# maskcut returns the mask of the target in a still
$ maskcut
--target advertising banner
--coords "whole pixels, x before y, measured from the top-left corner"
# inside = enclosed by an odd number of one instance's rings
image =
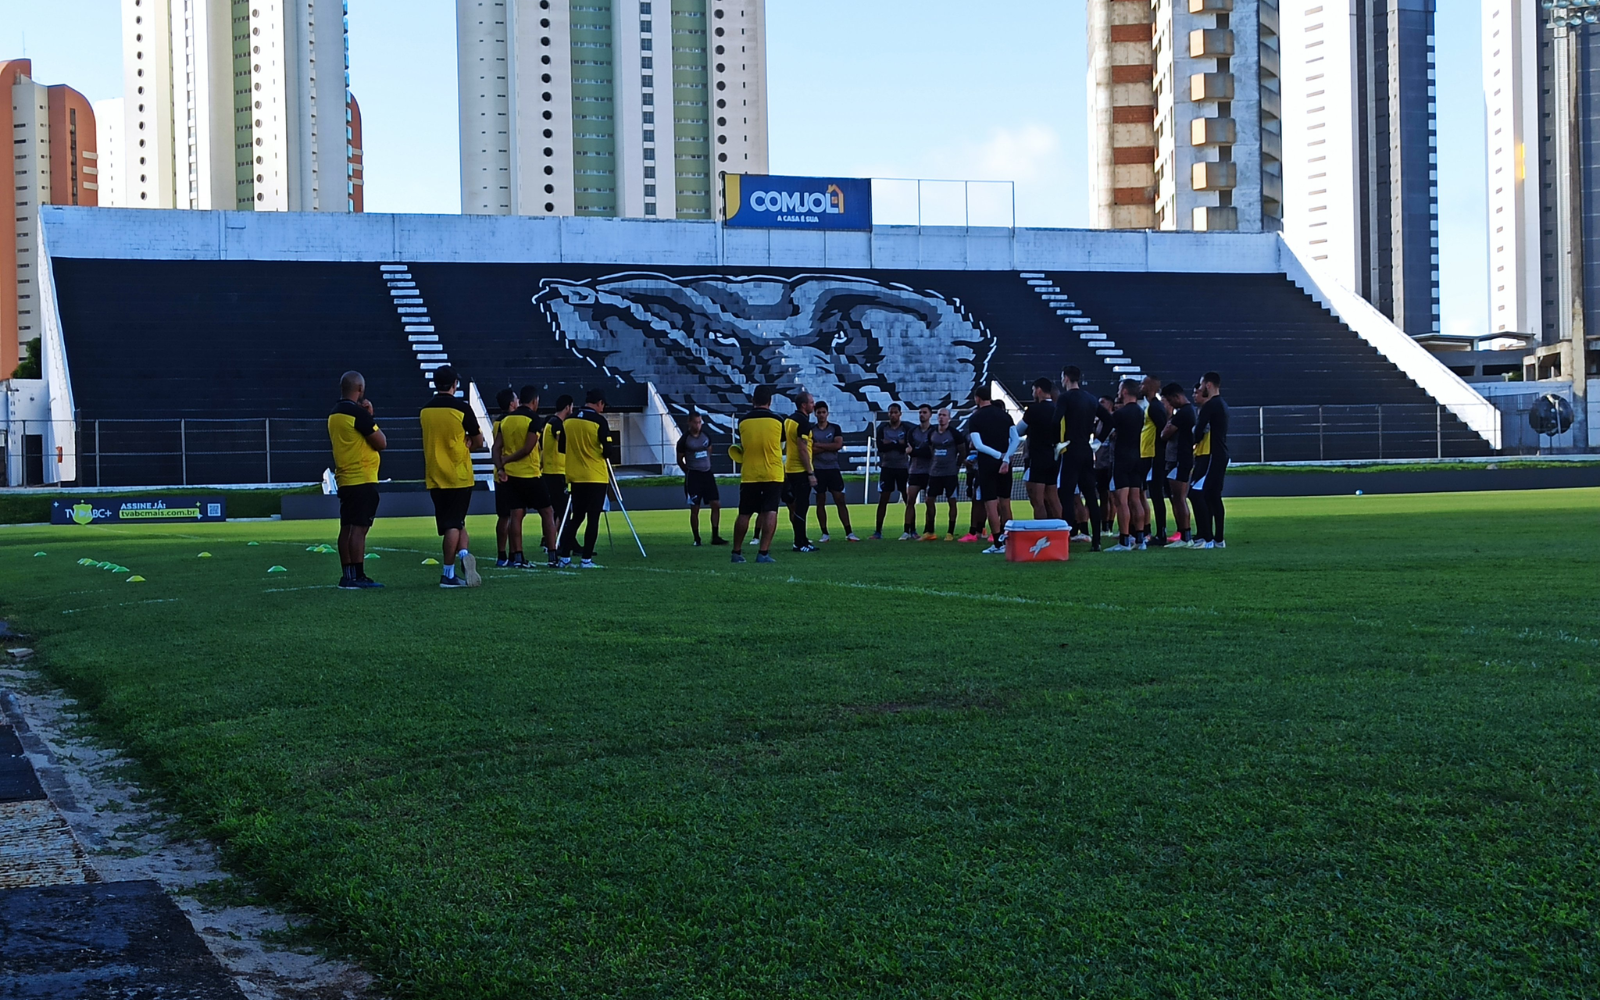
[[[729,173],[724,175],[726,215],[725,225],[730,227],[820,230],[870,230],[872,226],[871,181],[865,179],[819,178]]]
[[[221,496],[197,497],[173,496],[151,497],[117,495],[113,496],[57,499],[52,502],[51,523],[55,525],[83,525],[113,523],[219,522],[226,520],[225,498]]]

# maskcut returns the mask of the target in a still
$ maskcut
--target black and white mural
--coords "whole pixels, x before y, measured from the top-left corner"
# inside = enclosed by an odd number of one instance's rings
[[[652,272],[627,272],[580,280],[544,278],[534,299],[560,342],[569,350],[613,376],[640,383],[652,381],[669,406],[680,413],[700,408],[722,423],[747,406],[755,386],[771,383],[785,393],[806,390],[829,402],[834,420],[847,427],[867,426],[894,401],[908,406],[965,404],[976,387],[988,379],[994,336],[956,300],[930,291],[853,276],[806,274],[790,277],[709,275],[676,277]]]

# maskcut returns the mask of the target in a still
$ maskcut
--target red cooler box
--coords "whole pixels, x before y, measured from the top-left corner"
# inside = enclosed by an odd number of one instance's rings
[[[1070,525],[1062,519],[1013,521],[1007,522],[1006,557],[1008,562],[1036,562],[1065,561],[1069,560],[1070,536]]]

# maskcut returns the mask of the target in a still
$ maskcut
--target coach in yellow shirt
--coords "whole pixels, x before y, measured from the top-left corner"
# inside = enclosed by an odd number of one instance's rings
[[[770,409],[775,390],[770,386],[759,386],[752,396],[753,407],[739,420],[736,430],[737,442],[729,452],[741,465],[740,506],[736,521],[731,560],[734,564],[747,562],[741,551],[752,517],[757,518],[758,563],[773,563],[770,550],[784,487],[784,420]]]
[[[375,423],[373,406],[365,397],[365,378],[357,371],[348,371],[341,377],[341,397],[328,417],[328,429],[334,460],[334,469],[340,504],[340,529],[338,544],[343,573],[338,585],[341,589],[369,589],[383,586],[366,576],[364,569],[365,542],[379,503],[377,484],[381,453],[386,447],[386,437]]]
[[[604,391],[596,389],[588,391],[584,408],[564,422],[566,438],[566,479],[571,492],[571,512],[562,533],[554,566],[569,567],[571,554],[576,545],[579,527],[587,520],[580,569],[601,569],[594,561],[595,548],[610,481],[609,460],[614,457],[614,440],[609,424],[603,415],[606,405]]]
[[[443,573],[440,586],[446,588],[478,585],[481,581],[469,545],[466,521],[475,482],[470,451],[483,447],[483,434],[476,418],[465,400],[454,396],[458,378],[453,368],[446,365],[435,370],[433,378],[436,394],[423,408],[420,415],[425,468],[425,482],[434,503],[437,530],[443,541]],[[462,575],[455,573],[458,558],[462,564]]]

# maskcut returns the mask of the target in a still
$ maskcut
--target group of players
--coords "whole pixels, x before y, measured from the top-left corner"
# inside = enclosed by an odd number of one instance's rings
[[[1095,397],[1083,388],[1081,371],[1068,366],[1059,384],[1040,378],[1020,424],[982,387],[975,394],[973,411],[958,428],[948,407],[919,406],[916,424],[906,422],[897,403],[873,434],[881,472],[874,539],[881,539],[890,502],[898,495],[906,506],[901,541],[936,541],[937,504],[948,504],[947,541],[990,542],[984,553],[1003,554],[1005,525],[1011,519],[1012,459],[1022,449],[1026,489],[1036,517],[1065,520],[1069,503],[1075,541],[1087,541],[1099,552],[1102,531],[1117,530],[1116,552],[1164,545],[1225,548],[1222,490],[1228,465],[1228,411],[1217,372],[1208,372],[1189,396],[1178,383],[1124,380],[1115,397]],[[524,521],[533,512],[549,567],[592,569],[602,514],[607,510],[619,445],[605,417],[605,392],[590,389],[581,408],[566,394],[555,400],[553,412],[540,415],[540,390],[532,385],[499,392],[490,448],[495,480],[497,567],[533,568],[525,553]],[[774,388],[757,387],[750,410],[739,418],[730,455],[740,467],[740,499],[731,545],[733,563],[745,563],[744,542],[754,526],[758,563],[770,562],[778,511],[787,506],[795,552],[815,552],[808,529],[815,496],[820,543],[829,542],[828,504],[831,499],[847,541],[857,542],[845,496],[842,428],[830,422],[828,404],[797,392],[791,413],[780,416],[773,408]],[[445,365],[433,373],[436,394],[420,411],[426,480],[442,545],[440,586],[447,589],[480,584],[466,523],[476,479],[470,454],[486,442],[468,402],[455,394],[459,376]],[[380,587],[364,571],[365,540],[378,506],[378,467],[386,443],[359,373],[347,372],[341,380],[341,398],[327,418],[341,508],[341,589]],[[701,545],[700,513],[709,507],[712,545],[724,545],[718,484],[712,470],[713,443],[701,414],[692,414],[677,444],[694,545]],[[968,532],[957,540],[959,477],[965,468],[971,516]],[[1168,537],[1166,499],[1170,498],[1177,531]],[[926,504],[923,531],[917,532],[916,505]]]
[[[1082,371],[1069,365],[1058,384],[1042,377],[1033,384],[1033,399],[1019,424],[982,387],[975,393],[973,411],[958,429],[948,407],[919,406],[917,424],[905,423],[901,406],[893,404],[873,435],[881,471],[874,539],[881,539],[888,506],[897,494],[906,505],[902,540],[934,541],[938,502],[948,502],[947,541],[989,541],[985,554],[1004,554],[1005,524],[1011,520],[1012,458],[1023,448],[1026,489],[1036,517],[1065,520],[1069,502],[1075,541],[1086,541],[1099,552],[1102,532],[1116,530],[1119,541],[1107,551],[1131,551],[1156,546],[1225,548],[1223,487],[1228,464],[1228,412],[1218,372],[1208,372],[1192,390],[1151,377],[1120,382],[1116,397],[1096,397],[1082,387]],[[793,552],[812,552],[808,513],[815,495],[821,542],[829,541],[827,506],[831,499],[848,541],[857,541],[845,500],[841,463],[843,432],[828,420],[828,405],[803,391],[795,395],[792,413],[781,417],[772,409],[774,389],[762,386],[754,395],[752,409],[740,418],[731,455],[740,466],[740,498],[731,560],[744,563],[743,542],[754,523],[758,562],[770,562],[779,509],[786,507],[793,533]],[[696,415],[679,447],[695,545],[700,545],[699,514],[703,506],[711,507],[713,544],[723,544],[710,438]],[[968,533],[957,540],[959,471],[965,468],[971,515]],[[926,506],[922,533],[917,532],[916,506],[920,497]],[[1171,501],[1176,531],[1167,535],[1167,499]]]

